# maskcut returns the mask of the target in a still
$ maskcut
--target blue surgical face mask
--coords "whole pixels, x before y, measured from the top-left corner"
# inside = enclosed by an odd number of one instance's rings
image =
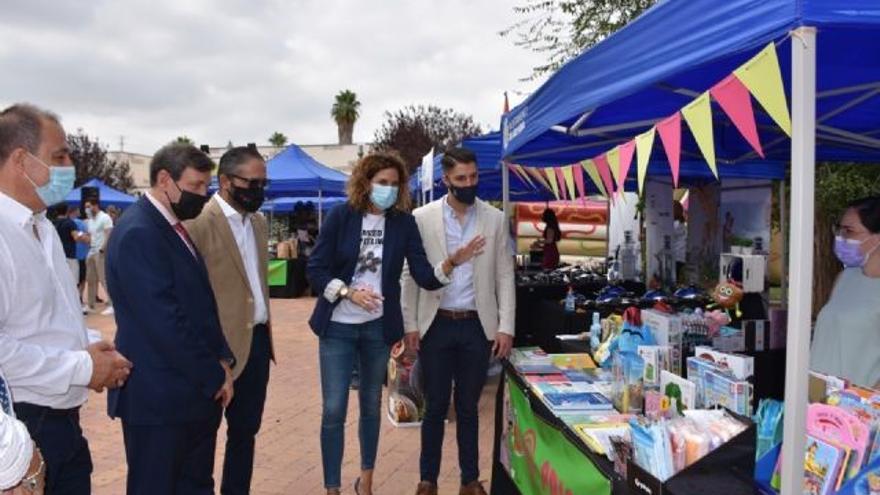
[[[399,188],[396,186],[389,186],[374,183],[372,185],[370,198],[373,204],[378,208],[384,211],[392,207],[397,202]]]
[[[37,194],[46,207],[52,206],[65,200],[66,197],[73,189],[76,176],[75,166],[50,166],[34,155],[30,153],[28,154],[39,163],[47,168],[50,174],[48,182],[42,186],[38,186],[26,173],[25,176],[35,188]]]
[[[861,247],[865,240],[860,241],[852,239],[847,239],[839,235],[835,237],[834,252],[840,262],[846,267],[860,267],[864,265],[869,257],[880,245],[876,245],[866,253],[862,253]]]

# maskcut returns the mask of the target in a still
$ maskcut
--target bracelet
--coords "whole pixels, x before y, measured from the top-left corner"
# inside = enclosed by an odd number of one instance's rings
[[[35,492],[39,486],[39,482],[38,478],[45,468],[45,461],[41,453],[37,447],[37,453],[40,459],[40,463],[36,471],[32,474],[27,475],[22,479],[21,483],[21,487],[26,490],[31,492]]]

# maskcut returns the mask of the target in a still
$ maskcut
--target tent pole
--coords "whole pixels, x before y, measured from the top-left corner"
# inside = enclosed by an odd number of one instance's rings
[[[322,187],[319,186],[318,197],[318,229],[319,233],[320,233],[322,226]]]
[[[782,455],[784,459],[799,459],[804,456],[810,344],[813,273],[815,160],[816,104],[816,28],[804,26],[793,30],[791,39],[792,71],[791,211],[798,213],[791,216],[790,254],[789,263],[790,282],[785,381],[785,404]],[[782,495],[793,495],[802,493],[804,471],[800,462],[784,462],[782,466]]]
[[[786,182],[784,178],[779,184],[780,218],[780,231],[782,248],[781,279],[781,301],[783,308],[787,308],[788,298],[788,268],[785,262],[789,259],[788,250],[788,223],[786,218],[788,209],[786,190]]]

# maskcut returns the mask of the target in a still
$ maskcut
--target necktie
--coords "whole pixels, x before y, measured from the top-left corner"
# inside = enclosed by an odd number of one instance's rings
[[[194,245],[187,231],[181,222],[179,222],[174,225],[174,229],[181,237],[184,241],[191,253],[195,258],[196,254]]]
[[[1,375],[0,377],[0,409],[8,415],[13,415],[12,403],[6,384]]]

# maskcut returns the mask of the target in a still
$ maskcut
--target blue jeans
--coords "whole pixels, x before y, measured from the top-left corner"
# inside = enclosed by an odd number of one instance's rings
[[[426,408],[421,429],[420,475],[422,481],[428,481],[436,484],[439,476],[445,427],[444,423],[453,393],[456,415],[456,436],[461,477],[461,484],[465,485],[479,478],[478,415],[478,403],[486,380],[492,344],[486,339],[480,320],[452,320],[437,316],[421,342],[419,355],[424,377]]]
[[[361,468],[366,471],[374,468],[378,445],[382,388],[390,352],[390,348],[383,339],[383,321],[382,318],[361,324],[346,324],[331,322],[320,341],[319,348],[322,394],[323,403],[321,433],[321,446],[325,488],[341,488],[341,467],[343,455],[345,426],[350,384],[354,363],[359,361],[360,383],[358,391],[360,408],[359,433],[361,452]]]

